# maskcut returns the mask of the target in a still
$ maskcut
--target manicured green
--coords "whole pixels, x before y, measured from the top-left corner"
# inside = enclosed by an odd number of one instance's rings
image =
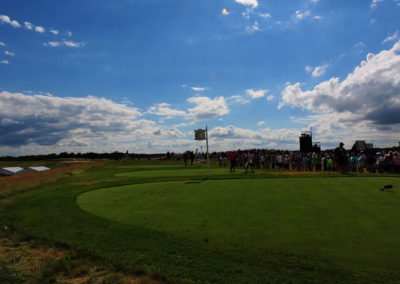
[[[232,173],[227,169],[212,169],[210,179],[203,180],[205,169],[185,169],[181,164],[147,163],[134,162],[129,164],[112,163],[72,175],[56,182],[52,182],[25,194],[5,207],[1,214],[1,222],[26,235],[52,242],[69,245],[118,265],[124,270],[140,271],[165,277],[169,280],[220,283],[312,282],[323,283],[377,282],[387,283],[400,281],[398,265],[400,261],[400,179],[396,177],[371,175],[361,176],[326,174],[311,176],[280,176],[267,171],[258,171],[254,174],[244,174],[242,170]],[[393,189],[381,192],[378,188],[385,184],[393,184]]]

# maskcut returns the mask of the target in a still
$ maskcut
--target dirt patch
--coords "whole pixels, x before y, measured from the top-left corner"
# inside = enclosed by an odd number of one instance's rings
[[[121,272],[116,272],[111,265],[107,265],[93,260],[80,257],[78,253],[73,250],[62,249],[40,245],[30,242],[13,240],[4,236],[0,236],[0,272],[4,274],[0,276],[0,279],[5,279],[6,283],[22,282],[33,283],[72,283],[76,284],[85,283],[115,283],[156,284],[163,283],[146,276],[138,276],[128,275]]]

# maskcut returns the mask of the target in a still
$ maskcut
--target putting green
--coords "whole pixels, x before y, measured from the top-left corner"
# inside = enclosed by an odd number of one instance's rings
[[[395,178],[274,178],[257,180],[209,180],[202,182],[170,182],[139,184],[107,188],[91,191],[78,196],[77,202],[82,209],[95,215],[122,223],[160,231],[196,242],[206,242],[216,248],[243,251],[259,251],[266,250],[281,253],[299,254],[308,257],[322,258],[331,261],[354,263],[365,265],[395,268],[400,260],[400,247],[398,239],[400,232],[400,196],[398,192],[400,180]],[[383,184],[393,184],[393,191],[378,191]]]

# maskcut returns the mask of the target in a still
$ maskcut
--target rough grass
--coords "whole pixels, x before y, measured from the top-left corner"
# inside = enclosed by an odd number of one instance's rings
[[[97,166],[104,164],[104,162],[92,162],[86,161],[82,163],[61,167],[57,167],[49,170],[38,172],[27,173],[18,175],[3,177],[0,178],[0,199],[19,193],[29,190],[45,183],[53,182],[62,177],[67,176],[76,175],[84,172],[86,168]]]
[[[388,283],[400,281],[399,271],[395,265],[398,261],[398,214],[397,179],[389,180],[395,184],[394,192],[379,192],[377,186],[388,181],[389,177],[378,181],[370,178],[343,178],[336,174],[312,175],[308,179],[322,185],[320,189],[310,187],[303,176],[281,178],[283,174],[260,172],[245,175],[241,170],[231,175],[227,169],[213,170],[211,180],[202,182],[204,175],[196,170],[188,170],[177,164],[158,163],[152,172],[151,163],[144,164],[134,163],[109,163],[62,177],[56,181],[42,184],[36,190],[15,196],[14,201],[1,211],[0,221],[19,233],[56,246],[62,244],[82,254],[106,261],[125,273],[137,275],[143,273],[153,279],[175,282],[247,283],[286,282],[313,283]],[[93,215],[81,209],[75,199],[83,193],[103,188],[113,188],[126,185],[129,189],[133,183],[138,185],[132,188],[138,199],[120,199],[143,207],[137,213],[129,217],[132,222],[122,222]],[[273,190],[264,197],[256,194],[257,188],[243,187],[243,177],[253,184],[271,183]],[[235,188],[231,197],[223,186],[192,190],[207,182],[225,184]],[[173,185],[171,192],[182,196],[173,200],[155,181]],[[206,223],[203,219],[195,220],[195,213],[206,212]],[[337,185],[331,190],[323,188],[324,183],[333,183]],[[228,221],[222,211],[230,212],[232,219]],[[187,225],[193,234],[179,230]],[[370,191],[356,185],[360,183],[371,187]],[[58,275],[56,264],[49,275]],[[338,220],[342,220],[345,226],[335,228]],[[249,222],[240,217],[240,213],[248,217]],[[262,207],[263,201],[269,203],[269,207]],[[304,196],[297,194],[302,191],[306,192]],[[144,216],[153,218],[142,221]],[[61,270],[69,265],[64,263]],[[337,244],[331,242],[337,238]],[[264,209],[263,214],[257,212]]]

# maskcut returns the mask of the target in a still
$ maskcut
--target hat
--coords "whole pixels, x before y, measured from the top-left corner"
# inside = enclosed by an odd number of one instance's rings
[[[344,143],[342,142],[340,142],[340,145],[344,145]]]

